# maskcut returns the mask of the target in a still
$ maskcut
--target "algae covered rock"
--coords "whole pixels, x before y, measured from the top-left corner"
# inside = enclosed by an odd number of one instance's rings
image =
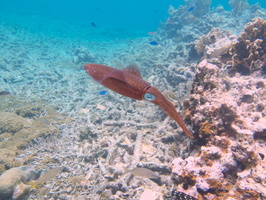
[[[56,134],[60,132],[55,126],[50,123],[55,122],[55,118],[59,116],[58,114],[53,112],[48,107],[46,114],[40,118],[36,118],[38,114],[29,119],[30,118],[25,118],[16,114],[12,112],[0,112],[0,156],[1,160],[0,165],[0,173],[7,169],[13,167],[17,167],[23,165],[26,160],[31,158],[31,156],[26,157],[22,152],[23,149],[27,147],[28,143],[38,137],[43,136],[45,137],[50,134]],[[36,106],[32,106],[34,112]],[[23,154],[20,156],[21,152]],[[30,108],[27,110],[31,110]]]
[[[19,116],[14,113],[5,112],[1,112],[0,115],[0,134],[5,133],[3,132],[13,133],[13,134],[19,131],[23,128],[24,124],[27,123],[27,120]]]
[[[44,112],[45,114],[45,108],[44,108],[40,105],[25,105],[20,107],[15,110],[16,114],[25,118],[38,118],[43,115]]]

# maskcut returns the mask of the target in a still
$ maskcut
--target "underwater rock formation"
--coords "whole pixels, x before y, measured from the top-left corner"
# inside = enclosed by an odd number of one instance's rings
[[[173,161],[173,178],[175,182],[180,190],[185,190],[194,196],[203,196],[209,199],[238,199],[242,198],[249,199],[261,199],[266,198],[266,183],[265,168],[266,164],[265,155],[266,149],[265,145],[266,125],[265,93],[266,79],[265,81],[266,23],[263,19],[257,18],[253,22],[248,24],[236,43],[230,47],[230,49],[215,60],[205,59],[198,64],[192,90],[189,99],[185,101],[186,115],[186,120],[191,123],[201,145],[200,152],[193,157],[191,156],[185,159],[177,158]]]
[[[30,185],[26,185],[27,181],[27,177],[23,170],[20,168],[11,168],[3,173],[0,177],[0,199],[5,200],[11,199],[16,200],[21,200],[25,199],[28,195],[31,187]]]
[[[238,17],[242,18],[246,20],[255,13],[260,13],[259,7],[260,8],[259,2],[253,5],[249,5],[248,1],[246,0],[231,0],[228,2],[232,9],[231,14],[234,17]]]
[[[3,112],[1,112],[0,115],[0,134],[6,133],[5,132],[14,134],[19,131],[27,124],[27,120],[13,113]]]
[[[205,106],[206,104],[213,106],[209,110],[208,114],[214,118],[218,116],[222,120],[218,123],[216,122],[215,126],[220,125],[222,128],[225,124],[227,129],[230,128],[230,125],[236,118],[235,110],[231,109],[240,106],[255,112],[263,112],[264,108],[264,95],[263,91],[265,83],[263,76],[265,73],[265,30],[266,22],[259,18],[247,26],[244,33],[238,38],[238,42],[229,49],[228,52],[223,54],[212,63],[209,62],[212,60],[203,60],[198,66],[190,100],[190,101],[185,102],[185,105],[200,105]],[[204,131],[207,127],[206,121],[211,122],[194,115],[193,117],[204,123],[197,131],[200,130],[199,135],[202,139],[204,136]],[[220,105],[218,109],[214,103],[208,103],[207,95],[212,95],[212,101],[216,100]],[[243,83],[244,85],[240,87],[235,83]],[[190,107],[187,113],[195,111]],[[254,34],[259,38],[260,39],[255,39]],[[249,110],[242,110],[243,113]],[[219,98],[222,94],[224,98]],[[231,101],[232,98],[236,98],[232,102]],[[225,130],[219,130],[220,133]],[[263,115],[256,120],[258,121]],[[254,29],[254,26],[259,27]],[[248,109],[246,104],[249,104]],[[209,128],[213,127],[210,124]]]
[[[173,6],[169,6],[169,11],[168,9],[169,16],[165,23],[161,23],[156,35],[155,36],[156,41],[162,41],[163,45],[168,46],[171,48],[175,47],[173,52],[169,56],[179,57],[177,58],[181,60],[191,58],[189,59],[194,60],[200,57],[195,53],[194,46],[194,42],[201,36],[207,33],[211,28],[217,24],[223,24],[222,20],[220,18],[212,17],[208,17],[209,15],[211,1],[186,1],[184,6],[179,6],[176,10]],[[208,22],[212,18],[212,22]],[[201,19],[204,17],[204,20]],[[187,10],[191,9],[191,11]]]
[[[249,5],[247,1],[248,0],[230,0],[229,3],[230,7],[231,5],[232,10],[232,14],[233,16],[237,16],[242,14],[244,10],[248,9]]]
[[[232,69],[230,71],[235,73],[239,73],[242,75],[249,75],[254,72],[260,70],[265,74],[266,63],[265,65],[266,58],[265,54],[266,50],[266,22],[260,18],[256,18],[253,23],[250,23],[245,29],[245,31],[238,39],[239,42],[232,48],[231,48],[229,53],[232,57],[232,61],[227,64],[232,65]]]
[[[218,28],[213,28],[208,34],[201,37],[196,43],[195,50],[196,48],[197,53],[201,55],[204,54],[205,57],[210,58],[214,58],[219,56],[223,54],[228,51],[231,46],[235,43],[236,43],[236,39],[237,37],[233,35],[228,31],[222,31]]]
[[[85,63],[94,62],[95,60],[95,59],[94,55],[90,53],[88,49],[84,47],[80,47],[76,49],[75,49],[73,58],[73,62],[77,64],[82,63],[80,62]]]
[[[231,0],[230,4],[233,10],[232,12],[226,11],[220,4],[214,9],[210,10],[211,1],[185,1],[185,5],[181,5],[176,10],[173,6],[169,6],[169,11],[168,9],[169,16],[166,22],[160,24],[160,27],[156,33],[157,33],[154,37],[156,41],[170,46],[168,40],[172,40],[174,42],[171,46],[175,45],[176,49],[175,54],[179,55],[178,59],[182,59],[190,62],[194,60],[199,59],[201,55],[198,55],[194,48],[195,42],[196,40],[205,35],[213,29],[218,27],[227,31],[222,33],[227,37],[223,37],[226,43],[234,40],[234,38],[228,38],[228,30],[237,36],[244,25],[255,17],[265,18],[265,10],[260,7],[259,4],[249,5],[246,1],[236,0]],[[208,45],[221,45],[219,44],[215,44],[214,40],[208,41]],[[218,40],[222,43],[224,41]],[[215,52],[213,56],[216,56]]]
[[[190,12],[193,12],[193,15],[196,17],[200,17],[207,14],[210,10],[211,4],[212,4],[212,0],[197,0],[193,1],[187,1],[191,6],[196,7]]]

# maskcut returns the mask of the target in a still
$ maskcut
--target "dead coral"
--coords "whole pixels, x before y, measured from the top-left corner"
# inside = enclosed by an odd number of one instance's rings
[[[82,63],[80,62],[85,63],[87,63],[85,62],[89,63],[94,61],[95,59],[94,55],[90,53],[90,52],[87,48],[83,47],[78,47],[80,48],[75,49],[73,58],[73,62],[77,64]]]
[[[230,7],[231,5],[232,11],[232,15],[234,16],[238,16],[242,14],[244,10],[248,9],[249,5],[247,1],[248,0],[230,0],[229,3]]]
[[[230,144],[227,148],[224,146],[225,151],[213,145],[214,143],[211,142],[206,145],[209,147],[201,147],[201,152],[194,157],[190,157],[186,159],[177,158],[173,162],[173,178],[179,189],[185,189],[189,192],[195,191],[195,190],[199,192],[198,197],[202,195],[206,197],[212,193],[217,198],[223,197],[229,192],[233,197],[237,199],[240,193],[243,196],[249,197],[253,199],[258,199],[258,193],[265,196],[265,185],[261,183],[266,180],[260,176],[257,182],[254,181],[252,171],[255,171],[259,174],[262,173],[261,162],[265,163],[256,153],[255,160],[249,162],[256,163],[252,170],[243,164],[239,164],[240,161],[233,150],[234,144]],[[216,136],[214,138],[216,144],[222,139],[226,137],[220,138]],[[248,184],[248,180],[254,183],[252,184]],[[236,191],[231,189],[236,186]],[[243,156],[244,151],[240,154]],[[249,154],[244,157],[249,157]],[[242,146],[239,143],[238,146]],[[243,191],[245,187],[246,191]]]
[[[218,28],[213,28],[208,34],[203,36],[197,41],[196,42],[195,48],[198,54],[203,54],[208,58],[214,58],[226,53],[233,44],[236,43],[236,36],[232,35],[229,31],[222,31]]]
[[[198,7],[194,10],[193,11],[193,15],[196,17],[202,17],[202,16],[207,14],[210,10],[210,7],[212,3],[212,0],[198,0],[196,1],[195,2],[195,6]]]
[[[266,22],[260,18],[255,18],[254,22],[250,23],[246,26],[245,30],[242,35],[238,38],[238,42],[231,48],[229,53],[232,57],[232,61],[227,62],[227,64],[232,66],[232,69],[230,70],[230,74],[233,75],[236,73],[239,73],[243,75],[248,75],[258,70],[265,69],[265,65],[266,41]],[[263,70],[262,73],[266,73]]]
[[[207,198],[215,198],[220,199],[230,193],[230,198],[239,199],[240,197],[248,199],[262,199],[266,197],[266,180],[262,169],[262,165],[266,165],[265,156],[266,147],[262,144],[265,143],[266,123],[265,117],[266,113],[263,104],[265,104],[265,97],[263,97],[266,81],[264,76],[263,67],[265,60],[265,21],[257,19],[247,26],[244,33],[239,38],[237,43],[231,47],[230,52],[239,52],[232,55],[226,63],[217,61],[210,63],[212,60],[205,59],[198,65],[190,97],[185,103],[186,113],[187,115],[186,120],[192,124],[194,130],[198,135],[200,141],[203,145],[200,152],[193,157],[192,156],[185,159],[177,159],[173,161],[173,177],[180,189],[186,189],[190,192],[197,191],[201,195]],[[243,73],[243,70],[237,71],[228,76],[232,70],[236,70],[236,64],[235,56],[246,57],[238,63],[247,67],[249,73]],[[243,52],[238,46],[244,47]],[[189,182],[186,180],[195,180],[195,182]],[[183,178],[185,173],[186,179]]]

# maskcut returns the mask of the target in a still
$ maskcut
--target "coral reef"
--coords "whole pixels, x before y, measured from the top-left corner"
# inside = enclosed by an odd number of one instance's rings
[[[72,40],[35,34],[1,23],[0,46],[0,72],[0,125],[0,171],[3,172],[13,167],[24,165],[33,165],[43,169],[67,166],[68,170],[64,171],[35,190],[31,191],[28,199],[128,199],[132,200],[161,198],[176,199],[180,197],[204,199],[261,199],[265,198],[265,85],[265,21],[265,10],[256,5],[243,7],[243,14],[225,11],[222,6],[209,10],[210,1],[188,1],[177,9],[170,7],[168,20],[161,23],[155,35],[143,38],[111,41],[107,42],[97,41],[93,42],[80,39]],[[193,128],[197,138],[191,141],[181,133],[181,129],[159,109],[144,102],[139,102],[119,96],[109,91],[104,95],[98,95],[103,88],[91,82],[82,68],[84,62],[94,62],[112,66],[121,69],[131,63],[137,63],[141,70],[143,78],[159,88],[180,112],[185,108],[186,122]],[[134,176],[124,173],[137,167],[150,170],[157,174],[161,179],[153,180],[146,177]],[[20,196],[20,191],[26,190],[28,186],[21,182],[14,188],[13,197]],[[260,16],[254,22],[248,25],[242,35],[237,38],[244,25],[255,16]],[[160,44],[155,46],[149,45],[151,39]],[[189,99],[182,105],[183,100],[190,94]]]
[[[265,90],[266,81],[264,77],[265,59],[265,45],[263,44],[266,39],[266,24],[264,20],[258,18],[246,26],[245,30],[234,45],[232,45],[226,54],[228,54],[226,62],[220,57],[214,61],[205,59],[198,64],[191,94],[188,100],[185,101],[187,119],[193,126],[194,130],[198,135],[198,139],[203,145],[198,153],[193,157],[192,156],[185,159],[177,158],[173,161],[173,178],[179,189],[189,191],[194,195],[203,196],[209,199],[228,199],[232,198],[237,199],[262,199],[266,198],[266,180],[264,175],[265,171],[264,167],[266,163],[264,158],[266,150],[264,145],[266,132],[265,119],[265,98],[262,94]],[[245,68],[236,67],[237,64],[246,66],[249,70],[247,74]],[[240,57],[242,62],[236,63],[236,57]],[[241,52],[246,52],[246,54],[241,54]]]
[[[230,38],[228,32],[229,31],[236,35],[238,35],[244,25],[256,17],[260,17],[265,19],[265,10],[260,7],[259,4],[249,5],[246,1],[236,0],[229,1],[234,11],[230,12],[226,11],[220,4],[216,9],[210,10],[211,1],[192,1],[187,0],[184,5],[180,6],[176,9],[171,5],[168,10],[169,16],[165,23],[162,22],[154,38],[159,41],[162,40],[164,45],[172,44],[170,45],[175,48],[175,52],[171,52],[170,56],[174,56],[179,60],[184,60],[187,62],[193,62],[202,56],[197,54],[203,51],[203,49],[196,52],[194,47],[195,45],[195,41],[202,37],[202,39],[206,40],[208,36],[204,36],[214,28],[213,32],[217,32],[219,40],[218,41],[226,43],[225,47],[230,46],[230,43],[234,41],[235,38]],[[222,44],[215,44],[216,40],[209,38],[206,45],[215,45],[214,47],[219,55],[220,53],[217,48],[217,45],[222,46]],[[222,35],[219,36],[220,30],[225,30]],[[191,7],[195,8],[191,11],[187,11]],[[220,40],[220,36],[224,37],[224,41]],[[223,51],[223,48],[219,51]],[[216,53],[212,56],[214,57]]]
[[[264,74],[266,68],[265,64],[266,40],[265,42],[266,34],[266,22],[260,18],[256,18],[253,23],[251,23],[246,27],[244,32],[238,39],[239,42],[232,48],[231,48],[229,53],[232,57],[232,63],[228,62],[227,64],[233,66],[229,73],[239,73],[242,75],[249,75],[255,71],[261,70]]]

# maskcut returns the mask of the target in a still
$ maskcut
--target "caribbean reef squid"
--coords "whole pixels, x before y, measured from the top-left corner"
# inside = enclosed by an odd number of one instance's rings
[[[116,69],[108,66],[97,64],[87,64],[83,67],[89,75],[98,82],[107,88],[115,92],[127,97],[138,100],[145,100],[155,104],[161,107],[167,115],[168,115],[177,122],[182,129],[189,137],[193,138],[193,135],[189,131],[184,123],[182,119],[177,112],[173,104],[165,98],[165,97],[157,88],[153,86],[149,83],[142,79],[139,69],[136,65],[131,65],[122,70]]]

